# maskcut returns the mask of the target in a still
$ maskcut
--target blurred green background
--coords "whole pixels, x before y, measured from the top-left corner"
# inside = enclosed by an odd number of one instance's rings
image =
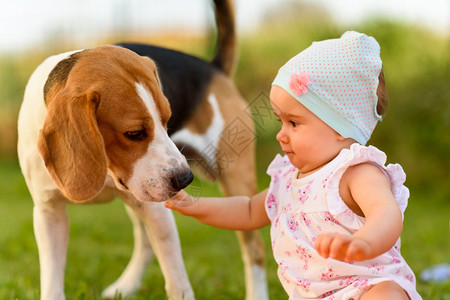
[[[390,102],[385,118],[377,127],[369,143],[385,151],[389,162],[401,164],[405,170],[411,194],[402,237],[402,253],[417,275],[425,269],[440,263],[450,263],[450,172],[450,41],[448,36],[431,31],[416,24],[409,24],[381,18],[370,19],[349,28],[334,22],[329,13],[319,6],[296,3],[287,8],[274,11],[267,16],[264,26],[255,31],[239,37],[240,60],[235,76],[236,85],[250,105],[256,101],[267,101],[271,82],[279,67],[314,41],[338,37],[347,30],[356,30],[374,36],[380,44]],[[47,55],[85,46],[71,44],[70,39],[53,41],[45,46],[19,53],[0,53],[0,292],[0,299],[37,299],[39,294],[39,267],[32,226],[32,202],[19,170],[16,154],[16,120],[25,85],[32,72]],[[67,299],[98,299],[102,290],[120,274],[131,254],[132,240],[131,226],[119,200],[109,205],[85,207],[70,206],[69,211],[72,225],[66,279]],[[198,299],[242,299],[244,294],[243,273],[237,241],[233,232],[206,227],[191,219],[176,215],[187,269]],[[257,129],[257,159],[259,184],[260,190],[266,188],[270,179],[264,174],[268,164],[279,150],[275,137],[278,125],[268,114],[264,126]],[[209,59],[214,51],[214,33],[204,38],[175,35],[163,37],[135,36],[131,39],[171,47]],[[164,299],[163,279],[158,268],[154,264],[146,274],[143,287],[134,299]],[[267,249],[267,264],[271,299],[287,299],[276,277],[276,268],[271,254],[268,228],[262,230]],[[450,299],[450,283],[426,283],[418,279],[418,289],[424,299]],[[204,195],[220,194],[216,185],[197,180],[193,183],[201,187]],[[112,36],[99,41],[98,44],[123,41],[123,36]]]

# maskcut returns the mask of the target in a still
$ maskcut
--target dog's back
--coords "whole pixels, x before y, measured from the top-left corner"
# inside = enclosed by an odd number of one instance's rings
[[[130,49],[140,55],[149,57],[155,62],[158,68],[158,74],[162,84],[163,91],[171,104],[172,116],[168,124],[168,131],[169,135],[181,129],[192,116],[202,101],[207,92],[214,74],[218,73],[222,73],[228,77],[232,76],[237,62],[237,50],[236,35],[234,17],[234,11],[231,1],[215,0],[216,10],[216,21],[218,30],[215,56],[210,63],[197,57],[173,50],[148,44],[134,43],[121,43],[117,45]]]

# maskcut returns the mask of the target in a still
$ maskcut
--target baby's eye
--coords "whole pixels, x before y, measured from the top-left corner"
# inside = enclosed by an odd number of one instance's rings
[[[296,127],[300,124],[294,121],[289,121],[289,123],[292,127]]]

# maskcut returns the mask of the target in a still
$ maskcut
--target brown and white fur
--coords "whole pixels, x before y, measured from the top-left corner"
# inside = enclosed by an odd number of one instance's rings
[[[27,85],[18,123],[19,136],[18,145],[19,161],[34,203],[34,227],[41,269],[41,299],[64,299],[64,276],[69,226],[65,207],[71,203],[93,203],[110,201],[117,195],[123,199],[134,228],[134,250],[130,262],[120,277],[102,293],[103,298],[111,298],[119,292],[123,296],[131,295],[139,288],[144,271],[153,254],[157,257],[166,281],[166,291],[170,299],[193,299],[194,295],[183,264],[178,236],[172,213],[160,204],[192,181],[192,176],[185,158],[175,146],[181,147],[187,156],[195,156],[201,169],[211,177],[218,179],[226,195],[253,195],[256,191],[253,142],[242,149],[227,136],[227,130],[234,124],[241,128],[240,141],[254,140],[252,122],[245,112],[246,105],[230,78],[236,59],[233,11],[229,1],[215,1],[219,34],[218,48],[215,59],[209,63],[175,51],[146,45],[126,44],[74,51],[53,56],[44,61],[34,72]],[[239,232],[238,236],[243,254],[246,276],[247,299],[268,299],[264,267],[264,251],[258,232]]]

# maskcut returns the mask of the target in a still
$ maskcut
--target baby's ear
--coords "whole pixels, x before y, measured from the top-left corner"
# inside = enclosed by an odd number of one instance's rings
[[[378,79],[379,81],[377,89],[377,95],[378,99],[377,104],[377,113],[381,116],[385,115],[385,114],[387,110],[388,102],[388,97],[384,74],[383,70],[381,70]]]

